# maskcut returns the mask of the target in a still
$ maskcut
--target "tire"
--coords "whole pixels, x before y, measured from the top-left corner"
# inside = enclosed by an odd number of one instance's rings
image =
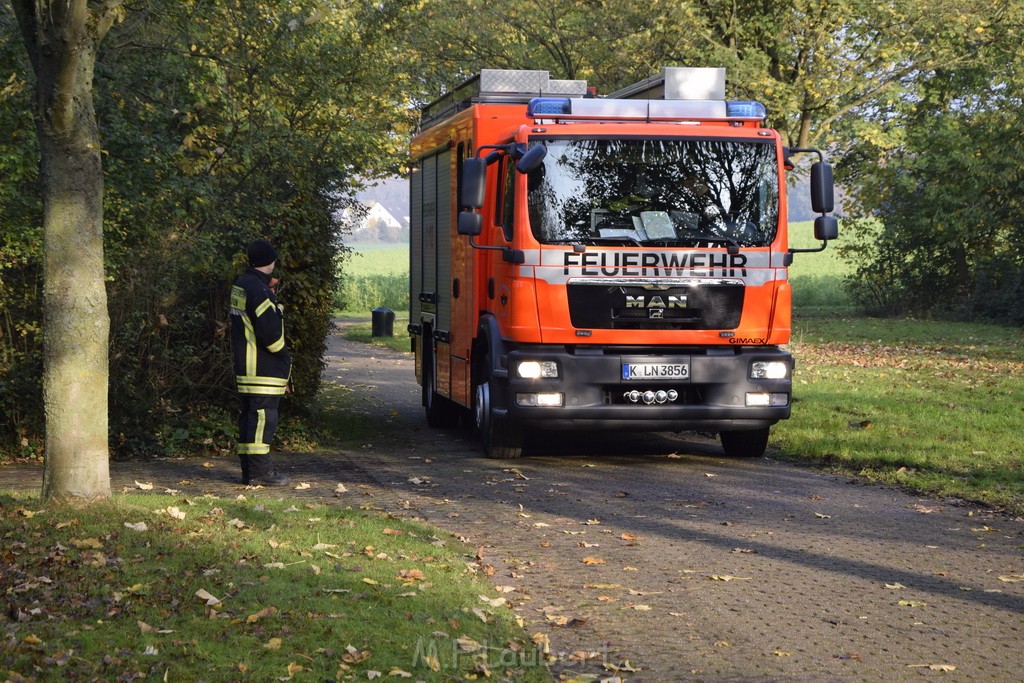
[[[496,384],[491,378],[489,358],[484,358],[475,389],[474,404],[474,414],[476,426],[480,436],[485,456],[492,459],[515,459],[522,456],[523,450],[524,435],[521,425],[515,421],[503,416],[494,415],[492,400]]]
[[[452,428],[458,424],[460,411],[459,406],[449,399],[436,393],[435,388],[435,371],[433,353],[427,352],[424,356],[422,400],[428,425],[434,428]]]
[[[720,431],[721,442],[727,456],[737,458],[758,458],[764,455],[768,441],[770,428],[740,431]]]

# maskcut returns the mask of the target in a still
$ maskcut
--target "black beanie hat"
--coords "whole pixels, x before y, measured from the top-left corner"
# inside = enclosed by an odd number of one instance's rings
[[[266,240],[261,239],[253,242],[247,247],[247,255],[250,266],[256,268],[269,265],[278,259],[278,255],[274,247]]]

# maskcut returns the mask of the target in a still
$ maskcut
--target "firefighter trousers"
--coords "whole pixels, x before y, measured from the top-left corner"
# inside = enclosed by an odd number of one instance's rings
[[[239,394],[240,410],[238,422],[238,439],[236,450],[240,460],[243,482],[248,483],[250,478],[263,476],[270,471],[271,465],[269,453],[279,419],[280,396],[270,396]]]

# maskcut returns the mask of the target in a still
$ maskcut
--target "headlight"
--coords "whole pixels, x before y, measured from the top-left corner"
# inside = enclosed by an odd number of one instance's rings
[[[564,402],[562,393],[516,393],[516,404],[525,407],[562,407]]]
[[[519,377],[525,379],[554,378],[558,378],[558,364],[554,361],[521,361],[517,367],[517,373]]]
[[[781,361],[756,361],[751,364],[750,375],[750,379],[784,379],[788,377],[789,373],[789,367],[788,363]]]

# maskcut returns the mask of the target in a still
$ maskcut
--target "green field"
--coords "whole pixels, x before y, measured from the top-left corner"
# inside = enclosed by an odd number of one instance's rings
[[[369,317],[372,310],[378,307],[386,307],[396,311],[409,311],[408,298],[409,248],[407,244],[373,243],[355,243],[347,246],[352,250],[342,264],[340,287],[335,297],[335,307],[337,316],[362,318]]]
[[[789,275],[793,291],[794,308],[798,315],[848,315],[855,313],[853,302],[843,288],[843,278],[854,271],[852,265],[841,259],[836,248],[843,238],[843,222],[841,222],[839,240],[830,243],[823,252],[795,254]],[[789,224],[790,245],[795,248],[816,248],[821,244],[813,239],[813,223],[809,221]]]

